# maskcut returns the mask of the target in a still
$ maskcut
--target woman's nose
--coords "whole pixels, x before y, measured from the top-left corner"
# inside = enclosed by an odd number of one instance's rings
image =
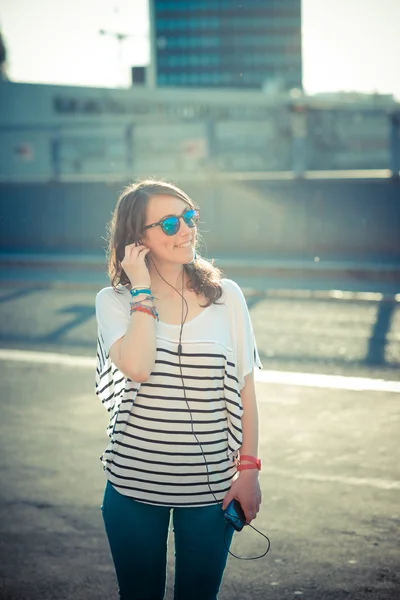
[[[180,218],[180,226],[179,231],[178,233],[182,236],[187,236],[189,233],[191,236],[191,228],[187,225],[182,216]]]

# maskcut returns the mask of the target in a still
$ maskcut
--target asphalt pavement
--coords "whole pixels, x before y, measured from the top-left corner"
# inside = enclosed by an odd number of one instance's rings
[[[400,414],[400,309],[395,294],[359,292],[337,285],[335,290],[295,290],[249,287],[247,297],[264,369],[257,378],[261,436],[260,452],[264,465],[260,475],[263,505],[254,525],[271,539],[271,550],[262,560],[242,561],[229,557],[219,600],[287,600],[298,597],[310,600],[392,600],[400,598],[400,482],[398,445]],[[105,478],[98,458],[107,443],[105,428],[108,415],[94,394],[94,363],[96,330],[93,305],[98,283],[86,276],[85,283],[35,280],[2,281],[0,289],[0,336],[2,473],[0,499],[0,598],[4,600],[99,600],[117,598],[117,587],[100,511]],[[246,557],[264,552],[265,540],[247,527],[235,536],[232,551]],[[172,600],[173,536],[171,532],[169,551],[167,600]],[[383,384],[392,381],[390,392]]]

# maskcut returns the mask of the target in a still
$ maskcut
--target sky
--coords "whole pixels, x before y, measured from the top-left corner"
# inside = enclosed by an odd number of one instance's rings
[[[4,0],[0,12],[0,26],[7,45],[9,78],[14,81],[105,87],[130,87],[130,65],[146,65],[149,59],[148,16],[147,0],[34,0]],[[400,71],[399,67],[400,47],[400,0],[302,0],[303,85],[308,94],[323,92],[348,91],[391,93],[400,101]],[[113,35],[100,35],[99,30],[125,33],[130,36],[118,43]]]

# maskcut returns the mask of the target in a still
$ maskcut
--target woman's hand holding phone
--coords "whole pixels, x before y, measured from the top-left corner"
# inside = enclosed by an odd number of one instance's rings
[[[136,241],[135,243],[125,246],[125,255],[121,263],[122,267],[129,279],[132,286],[141,285],[150,287],[151,283],[150,275],[145,258],[150,251],[151,250],[144,245]]]

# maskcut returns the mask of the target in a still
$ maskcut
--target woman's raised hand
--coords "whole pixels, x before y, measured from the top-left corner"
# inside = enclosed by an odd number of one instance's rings
[[[137,242],[125,246],[125,255],[120,264],[131,282],[131,286],[142,285],[150,287],[151,283],[150,274],[145,259],[146,255],[151,250],[144,245]]]

